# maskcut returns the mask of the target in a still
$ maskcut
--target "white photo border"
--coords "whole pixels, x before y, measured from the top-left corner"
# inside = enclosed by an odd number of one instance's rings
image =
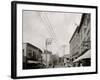
[[[12,15],[13,13],[12,20],[12,33],[13,31],[12,39],[13,43],[11,44],[15,44],[17,45],[12,45],[12,61],[13,59],[12,64],[12,70],[11,72],[12,78],[17,78],[34,77],[39,77],[54,76],[58,76],[56,75],[60,76],[67,75],[82,74],[86,74],[97,73],[97,7],[95,6],[90,6],[74,5],[60,4],[44,3],[39,3],[29,2],[25,2],[13,1],[12,4]],[[22,12],[23,10],[27,10],[42,11],[60,12],[64,13],[62,12],[82,13],[90,13],[91,15],[91,36],[92,34],[91,39],[91,66],[89,67],[79,67],[63,68],[47,69],[41,69],[23,70],[22,65],[22,53],[21,55],[22,51]],[[15,25],[15,29],[13,28]],[[13,36],[15,35],[16,37]]]

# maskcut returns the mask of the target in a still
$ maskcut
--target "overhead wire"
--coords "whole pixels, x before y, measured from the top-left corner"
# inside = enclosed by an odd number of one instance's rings
[[[57,43],[57,38],[55,32],[53,28],[53,26],[50,21],[46,13],[45,16],[45,17],[47,21],[49,26],[48,27],[52,33],[53,37],[54,35],[54,39]]]
[[[41,16],[42,12],[38,12],[38,15],[43,23],[45,24],[45,27],[48,32],[51,38],[52,37],[53,39],[53,35],[52,35],[50,30],[46,27],[48,24],[46,24],[46,22],[43,16],[42,14]]]

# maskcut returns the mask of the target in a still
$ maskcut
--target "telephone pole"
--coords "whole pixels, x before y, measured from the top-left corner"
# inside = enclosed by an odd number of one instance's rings
[[[52,42],[52,38],[47,38],[45,42],[46,52],[45,50],[46,54],[46,64],[48,68],[48,66],[47,56],[48,46],[49,44],[50,46]]]

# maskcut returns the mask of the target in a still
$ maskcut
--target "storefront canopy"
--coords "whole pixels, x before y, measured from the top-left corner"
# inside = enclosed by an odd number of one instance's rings
[[[39,63],[41,62],[37,61],[28,60],[28,63],[32,64],[33,63]]]
[[[82,60],[82,59],[91,58],[91,51],[89,50],[81,56],[74,60],[73,62],[76,62]]]

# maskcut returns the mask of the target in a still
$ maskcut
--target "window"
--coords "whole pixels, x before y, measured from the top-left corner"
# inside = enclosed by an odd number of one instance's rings
[[[32,56],[32,50],[28,50],[27,55],[28,58],[31,58]]]
[[[88,30],[87,35],[89,35],[90,31],[91,30]]]
[[[32,56],[32,54],[30,53],[28,53],[28,57],[31,58]]]
[[[85,26],[84,31],[85,34],[87,28]]]

